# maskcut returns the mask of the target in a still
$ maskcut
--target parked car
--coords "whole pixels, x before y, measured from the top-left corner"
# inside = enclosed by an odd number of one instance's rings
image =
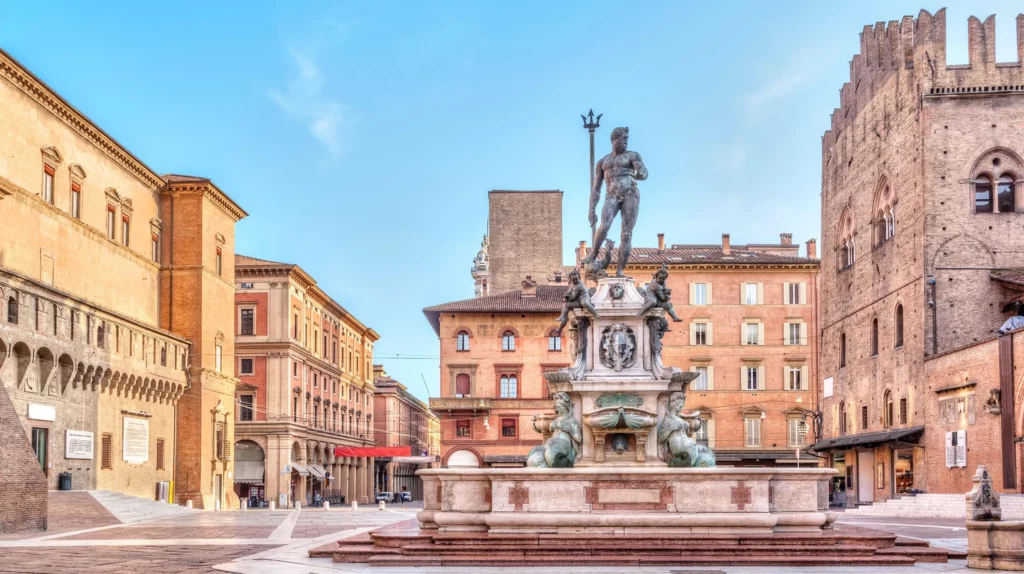
[[[376,496],[376,502],[392,502],[393,497],[393,493],[389,492],[379,492]]]
[[[403,502],[411,502],[412,498],[411,497],[411,493],[406,491],[407,492],[404,492],[400,493],[400,500]]]

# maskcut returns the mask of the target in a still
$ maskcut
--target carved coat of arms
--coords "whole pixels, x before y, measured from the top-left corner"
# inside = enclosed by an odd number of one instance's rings
[[[636,360],[636,339],[634,331],[622,323],[617,323],[604,329],[600,349],[600,360],[604,366],[618,372],[633,366]]]

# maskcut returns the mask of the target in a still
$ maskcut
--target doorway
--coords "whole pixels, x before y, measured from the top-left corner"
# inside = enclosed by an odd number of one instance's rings
[[[215,502],[214,509],[224,509],[222,495],[223,497],[223,475],[218,474],[214,476],[215,482],[214,488]]]
[[[32,445],[37,459],[45,475],[48,475],[48,429],[44,428],[32,428]]]
[[[858,481],[858,502],[860,504],[873,502],[874,483],[874,461],[875,459],[873,451],[860,451],[857,455],[857,463],[858,469],[857,473]]]

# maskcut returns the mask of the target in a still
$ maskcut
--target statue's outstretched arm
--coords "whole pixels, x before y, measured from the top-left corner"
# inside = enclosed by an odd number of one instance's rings
[[[632,165],[636,173],[635,179],[643,181],[648,178],[648,172],[639,153],[633,152],[633,160]]]

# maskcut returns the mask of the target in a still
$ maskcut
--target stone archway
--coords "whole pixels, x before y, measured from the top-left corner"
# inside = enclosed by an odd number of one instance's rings
[[[445,467],[478,467],[482,466],[482,461],[478,454],[474,451],[469,449],[454,449],[447,454],[445,458]]]

